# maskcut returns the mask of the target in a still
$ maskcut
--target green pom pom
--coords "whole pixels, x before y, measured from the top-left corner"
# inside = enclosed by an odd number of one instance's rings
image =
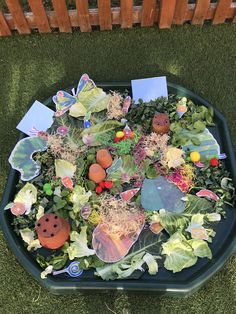
[[[50,183],[46,183],[43,185],[43,189],[46,193],[47,190],[51,190],[51,184]]]
[[[52,190],[48,190],[44,193],[46,193],[46,195],[50,196],[54,193],[53,192]]]
[[[46,183],[43,185],[43,189],[46,194],[46,195],[51,196],[53,194],[52,187],[50,183]]]

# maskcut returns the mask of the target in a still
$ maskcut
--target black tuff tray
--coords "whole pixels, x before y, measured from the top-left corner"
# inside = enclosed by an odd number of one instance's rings
[[[212,261],[206,258],[199,259],[195,265],[175,274],[161,267],[156,276],[151,276],[146,272],[137,280],[133,279],[110,281],[104,281],[98,277],[94,276],[93,270],[85,271],[79,278],[72,278],[68,276],[50,276],[46,279],[42,280],[40,274],[42,270],[29,252],[25,248],[22,240],[15,234],[11,225],[12,217],[10,211],[3,210],[7,203],[13,200],[16,190],[16,185],[19,179],[19,173],[11,168],[1,203],[0,212],[0,221],[3,232],[9,246],[15,256],[28,273],[36,279],[40,285],[46,288],[53,294],[69,294],[84,290],[120,290],[143,291],[149,292],[154,291],[161,294],[165,294],[173,296],[186,296],[196,291],[204,284],[218,271],[223,267],[226,262],[236,250],[236,208],[226,207],[227,218],[220,221],[216,227],[216,235],[213,241],[210,245],[213,255]],[[236,182],[236,162],[229,129],[225,117],[216,109],[214,109],[216,126],[209,129],[215,137],[220,145],[221,151],[227,154],[226,164],[235,184]],[[168,92],[188,97],[196,104],[208,106],[212,106],[209,102],[187,89],[173,83],[168,83]],[[98,86],[102,87],[105,91],[114,90],[124,91],[126,89],[131,92],[131,83],[99,83]],[[53,107],[52,96],[42,103],[50,107]],[[18,140],[26,137],[22,132]]]

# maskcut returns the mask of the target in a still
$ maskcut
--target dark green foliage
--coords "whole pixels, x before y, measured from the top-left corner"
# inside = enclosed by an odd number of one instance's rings
[[[156,100],[149,103],[145,103],[140,100],[139,104],[132,106],[127,118],[131,126],[135,126],[139,125],[146,133],[151,131],[152,120],[155,114],[159,112],[163,112],[168,113],[170,120],[170,130],[173,132],[171,141],[174,146],[179,146],[185,144],[189,137],[182,134],[183,130],[187,130],[194,134],[200,133],[204,130],[206,126],[213,126],[213,109],[211,108],[208,109],[204,106],[195,106],[191,100],[187,101],[187,106],[188,110],[180,119],[176,112],[176,106],[181,97],[174,95],[169,95],[168,100],[165,98],[160,98]],[[195,144],[199,144],[199,140],[195,137],[191,137],[191,141]]]

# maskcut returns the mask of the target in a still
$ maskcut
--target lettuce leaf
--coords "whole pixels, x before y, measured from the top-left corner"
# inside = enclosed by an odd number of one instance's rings
[[[87,236],[87,226],[82,226],[81,228],[81,232],[79,233],[75,231],[72,231],[70,235],[70,240],[74,242],[67,248],[66,252],[68,253],[70,261],[76,258],[93,255],[95,254],[95,251],[91,249],[88,248],[87,243],[88,243]]]
[[[158,264],[156,260],[159,257],[156,257],[150,254],[151,253],[146,253],[143,257],[143,262],[144,260],[148,267],[148,273],[151,275],[156,275],[158,271]]]
[[[195,239],[193,239],[189,241],[189,242],[192,247],[194,251],[195,256],[202,258],[206,257],[210,259],[212,259],[212,253],[209,247],[207,242],[203,240]]]
[[[175,272],[179,272],[183,269],[193,266],[197,261],[198,257],[202,258],[206,257],[210,259],[212,258],[212,254],[207,242],[202,240],[195,239],[187,240],[181,232],[177,232],[171,236],[167,242],[162,244],[162,254],[167,255],[164,263],[164,267],[168,270]]]
[[[168,270],[175,272],[180,272],[182,269],[187,268],[194,265],[197,261],[197,256],[195,256],[193,250],[191,246],[186,239],[180,232],[176,232],[175,234],[171,236],[167,242],[162,245],[163,249],[162,254],[167,255],[164,263],[164,267]]]
[[[23,241],[28,244],[27,249],[29,251],[34,250],[34,251],[42,247],[39,240],[36,238],[36,234],[31,230],[28,228],[24,228],[26,229],[22,229],[19,231]]]
[[[135,270],[139,270],[143,272],[144,270],[142,267],[142,266],[145,262],[143,259],[144,252],[142,252],[132,257],[130,263],[125,264],[125,263],[120,265],[114,264],[113,271],[114,272],[116,272],[118,276],[117,279],[124,279],[132,275],[132,274]]]
[[[89,199],[92,195],[92,192],[90,191],[86,192],[85,188],[84,188],[80,186],[76,185],[74,189],[72,194],[71,194],[69,198],[71,200],[69,201],[73,203],[73,209],[74,213],[78,213],[81,209],[82,207],[88,203]]]
[[[54,266],[50,265],[43,271],[42,271],[40,275],[41,279],[46,279],[47,277],[47,275],[51,274],[53,271],[53,267]]]
[[[27,210],[25,214],[27,215],[30,213],[32,205],[36,203],[37,201],[37,189],[34,185],[30,183],[26,183],[22,189],[18,192],[14,200],[14,203],[22,203],[26,206]]]
[[[76,170],[76,166],[69,162],[65,160],[57,159],[55,161],[55,168],[56,176],[62,178],[67,177],[71,178],[73,177]]]

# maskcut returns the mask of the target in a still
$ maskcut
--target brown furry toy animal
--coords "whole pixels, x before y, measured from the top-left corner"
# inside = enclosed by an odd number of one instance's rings
[[[167,134],[169,132],[170,128],[170,123],[168,115],[165,113],[158,113],[153,117],[152,124],[152,129],[155,133],[160,134]]]

